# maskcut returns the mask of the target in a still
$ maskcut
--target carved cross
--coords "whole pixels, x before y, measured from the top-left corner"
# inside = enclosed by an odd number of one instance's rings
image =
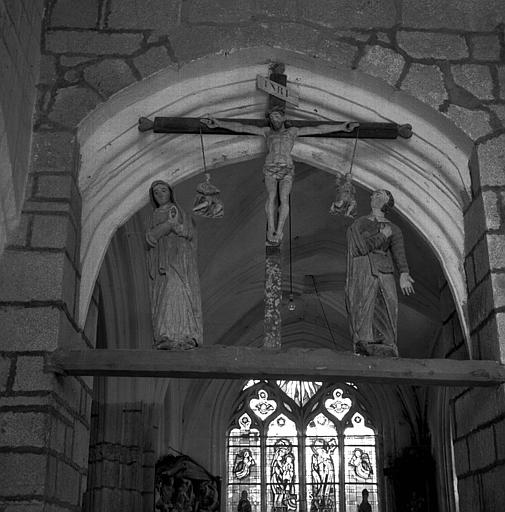
[[[201,128],[202,134],[240,134],[231,130],[223,128],[216,128],[212,129],[202,124],[199,117],[155,117],[153,121],[145,117],[140,117],[138,123],[138,129],[142,132],[152,131],[156,133],[185,134],[199,134]],[[401,125],[394,123],[360,122],[358,139],[395,139],[399,137],[407,139],[411,137],[412,133],[412,127],[408,124]],[[301,135],[301,137],[309,136],[314,137],[337,138],[356,138],[356,130],[349,132],[336,132],[323,134]],[[265,119],[233,119],[234,122],[262,127],[266,127],[269,121]],[[321,124],[321,121],[295,120],[290,120],[290,125],[298,128],[316,126]],[[344,121],[325,121],[325,124],[341,125]],[[228,121],[230,119],[218,118],[218,121]]]
[[[153,121],[145,117],[139,117],[138,128],[140,132],[152,131],[156,133],[199,134],[200,130],[204,134],[233,134],[238,132],[223,128],[210,128],[200,122],[200,118],[180,117],[155,117]],[[261,77],[257,77],[257,87],[269,94],[269,105],[268,110],[278,107],[284,109],[286,101],[296,103],[298,98],[296,92],[286,87],[287,77],[284,73],[284,64],[272,64],[269,79],[260,80]],[[358,139],[396,139],[397,137],[410,138],[412,134],[412,127],[408,124],[399,125],[395,123],[361,122],[359,128]],[[332,133],[318,134],[312,134],[311,137],[356,138],[356,131],[348,132],[337,131]],[[268,119],[234,119],[234,122],[263,127],[268,126]],[[315,126],[320,125],[322,121],[290,120],[290,125],[298,128]],[[273,83],[281,85],[278,90],[269,90],[268,86]],[[343,121],[325,122],[325,124],[341,125]],[[218,119],[218,121],[228,121],[225,119]],[[289,97],[294,98],[292,101]]]

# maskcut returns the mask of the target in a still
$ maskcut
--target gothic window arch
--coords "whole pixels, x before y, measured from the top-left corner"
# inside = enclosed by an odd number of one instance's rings
[[[360,404],[356,386],[352,384],[324,384],[320,382],[294,381],[270,381],[256,380],[245,383],[236,404],[227,433],[227,487],[226,492],[227,512],[355,512],[362,499],[362,490],[367,488],[373,512],[379,512],[377,473],[377,433],[365,408]]]

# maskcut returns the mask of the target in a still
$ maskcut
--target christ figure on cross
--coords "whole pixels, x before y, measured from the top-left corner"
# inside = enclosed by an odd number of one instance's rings
[[[294,164],[291,154],[297,136],[306,136],[343,131],[350,132],[359,126],[359,122],[346,122],[338,124],[325,124],[309,127],[286,127],[284,111],[273,109],[268,114],[269,126],[262,127],[234,122],[223,121],[212,118],[205,118],[200,120],[210,128],[221,127],[239,133],[245,133],[264,136],[266,141],[267,153],[263,169],[267,194],[267,199],[265,207],[267,218],[267,242],[277,245],[282,241],[283,228],[289,212],[289,197],[292,187],[294,175]]]

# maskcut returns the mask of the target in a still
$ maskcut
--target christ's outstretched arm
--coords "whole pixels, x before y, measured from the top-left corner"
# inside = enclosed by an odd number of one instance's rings
[[[252,125],[249,125],[237,122],[227,121],[223,121],[213,118],[203,118],[199,120],[210,128],[215,128],[219,127],[223,128],[239,133],[245,133],[264,136],[268,129],[270,128],[266,127],[260,127]]]

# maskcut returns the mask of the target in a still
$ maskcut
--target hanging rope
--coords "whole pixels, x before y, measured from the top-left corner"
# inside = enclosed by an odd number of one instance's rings
[[[351,175],[352,175],[353,164],[355,159],[356,149],[357,151],[357,146],[359,135],[359,131],[360,127],[358,126],[356,129],[356,135],[355,140],[352,157],[351,158],[350,169],[348,174]],[[200,135],[201,133],[201,128],[200,130]]]
[[[220,190],[210,182],[210,174],[207,170],[202,130],[201,125],[199,130],[205,181],[199,184],[196,189],[197,194],[196,195],[193,204],[193,214],[210,218],[221,218],[224,214],[224,206],[219,196]]]
[[[359,125],[356,129],[356,134],[354,146],[350,164],[349,172],[343,177],[339,172],[336,177],[336,193],[335,200],[330,207],[330,213],[334,215],[343,215],[352,218],[356,217],[357,200],[356,202],[355,194],[356,190],[352,182],[352,171],[356,153],[359,134]]]
[[[296,308],[294,300],[293,290],[292,269],[292,233],[291,210],[292,212],[291,203],[291,195],[289,195],[289,212],[288,219],[289,241],[289,272],[290,292],[289,296],[288,309],[293,312]]]
[[[207,172],[206,161],[204,147],[202,129],[200,123],[199,130],[202,156],[204,171],[204,173],[208,181],[210,180],[210,176]]]
[[[332,331],[328,320],[326,315],[325,310],[323,305],[317,288],[316,281],[314,275],[311,275],[315,292],[319,302],[327,328],[329,332],[334,345],[338,346]]]

